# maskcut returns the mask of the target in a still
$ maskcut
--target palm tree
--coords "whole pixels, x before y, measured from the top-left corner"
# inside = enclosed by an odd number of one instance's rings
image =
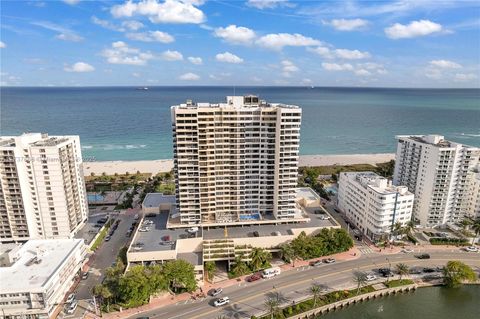
[[[480,217],[473,222],[473,223],[471,227],[472,230],[475,234],[475,236],[472,242],[472,246],[474,244],[477,238],[480,234]]]
[[[273,319],[274,317],[279,311],[280,302],[278,296],[270,296],[268,297],[267,297],[264,303],[265,307],[267,308],[267,312],[270,314],[270,318]]]
[[[410,270],[409,269],[408,265],[407,265],[403,263],[400,263],[396,265],[396,270],[400,276],[400,280],[402,280],[402,277],[408,275]]]
[[[396,236],[400,235],[402,232],[402,224],[400,222],[396,222],[393,227],[392,232],[393,235]]]
[[[250,265],[253,266],[253,270],[255,271],[262,268],[262,266],[266,264],[272,259],[271,253],[262,248],[256,247],[254,247],[251,252],[249,256],[250,260],[251,258]]]
[[[357,285],[357,290],[356,294],[358,295],[360,291],[360,288],[364,286],[367,282],[367,277],[365,273],[364,272],[356,271],[354,274],[353,280]]]
[[[310,288],[310,292],[312,293],[313,297],[314,303],[313,307],[315,308],[316,307],[316,303],[320,293],[322,290],[322,286],[316,283],[313,283]]]
[[[412,230],[413,231],[415,224],[413,220],[411,220],[407,222],[404,228],[406,232],[406,234],[411,234]]]
[[[293,263],[292,264],[294,268],[295,265],[295,261],[298,257],[298,255],[296,251],[288,244],[284,244],[280,246],[280,253],[282,258],[287,262]]]
[[[249,272],[248,266],[247,265],[243,260],[244,257],[243,254],[241,254],[235,257],[233,268],[232,266],[231,271],[231,272],[238,276],[240,276]]]

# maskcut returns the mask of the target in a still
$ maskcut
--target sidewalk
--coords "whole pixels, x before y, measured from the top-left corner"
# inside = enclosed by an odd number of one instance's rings
[[[160,297],[152,298],[150,303],[140,307],[123,310],[122,312],[117,312],[105,314],[101,317],[95,315],[91,313],[87,313],[84,317],[93,319],[100,318],[112,319],[127,318],[133,315],[148,311],[151,311],[166,306],[189,300],[199,291],[192,293],[184,293],[179,295],[173,296],[169,294],[166,294]],[[245,282],[247,277],[248,278],[251,274],[232,279],[225,280],[212,285],[207,281],[202,288],[203,293],[207,293],[210,289],[217,288],[224,288],[233,286],[237,284]],[[328,256],[323,256],[320,258],[328,258],[330,257],[334,258],[338,261],[352,260],[360,258],[361,254],[355,246],[349,251]],[[318,258],[308,260],[299,260],[295,261],[295,267],[291,264],[285,264],[279,267],[285,272],[299,268],[309,266],[309,261],[320,259]]]

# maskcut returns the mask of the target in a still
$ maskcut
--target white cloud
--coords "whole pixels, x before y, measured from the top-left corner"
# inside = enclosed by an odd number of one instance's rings
[[[359,59],[363,59],[370,58],[370,56],[371,56],[369,52],[362,52],[358,50],[338,49],[336,49],[335,52],[336,56],[343,59],[352,59],[350,60]]]
[[[128,46],[125,42],[121,41],[116,42],[112,43],[111,48],[103,50],[100,54],[106,58],[107,58],[107,62],[113,64],[139,65],[145,65],[149,60],[153,59],[153,55],[149,52],[143,52],[136,48],[132,48]]]
[[[109,10],[113,16],[117,18],[130,17],[138,15],[143,16],[147,16],[152,23],[189,23],[198,24],[204,22],[206,18],[203,12],[195,6],[203,4],[203,1],[188,1],[166,0],[164,2],[160,2],[157,0],[143,0],[136,2],[129,0],[123,4],[114,6]]]
[[[80,73],[91,72],[95,70],[95,68],[89,64],[84,62],[77,62],[70,66],[65,66],[64,69],[65,71],[70,72],[75,72]]]
[[[308,78],[305,78],[300,81],[304,84],[311,84],[313,81],[312,80]]]
[[[5,43],[2,41],[0,41],[0,48],[6,48],[7,47]]]
[[[134,20],[124,21],[121,24],[121,26],[113,23],[107,20],[102,20],[95,16],[92,16],[91,19],[92,23],[102,26],[103,28],[119,32],[124,32],[128,30],[135,31],[136,31],[144,27],[144,26],[145,25],[140,22]]]
[[[461,73],[457,73],[456,75],[455,73],[454,81],[457,82],[466,82],[471,81],[477,79],[477,75],[472,73],[465,74]]]
[[[324,21],[323,23],[327,25],[329,25],[340,31],[352,31],[366,27],[368,25],[368,21],[363,19],[334,19],[330,21]]]
[[[371,72],[367,70],[363,69],[358,69],[360,70],[355,70],[354,73],[359,76],[370,76],[371,74]]]
[[[290,77],[291,75],[291,73],[299,71],[299,68],[292,62],[288,60],[282,60],[281,63],[282,72],[282,76],[286,77]]]
[[[332,51],[330,48],[322,46],[318,46],[320,47],[311,48],[307,48],[308,51],[315,53],[321,56],[321,57],[329,59],[334,58],[334,55]]]
[[[64,0],[62,1],[70,5],[74,5],[78,4],[81,0]]]
[[[78,42],[83,40],[84,38],[73,33],[62,33],[57,35],[56,34],[55,38],[61,40],[65,41]]]
[[[424,36],[442,31],[442,27],[441,25],[428,20],[420,20],[418,21],[413,21],[406,25],[401,24],[397,23],[389,27],[384,29],[385,33],[388,37],[392,39],[411,38],[415,37]]]
[[[247,6],[253,7],[261,10],[266,9],[272,9],[276,7],[283,6],[295,6],[286,0],[248,0],[246,4],[247,4]]]
[[[363,52],[358,50],[338,49],[331,49],[328,47],[322,46],[312,48],[307,48],[307,51],[317,54],[326,59],[331,59],[336,58],[352,60],[361,59],[366,59],[371,57],[370,53],[365,51]]]
[[[139,78],[141,75],[140,73],[134,72],[132,74],[133,77]]]
[[[322,65],[323,68],[328,71],[353,71],[354,69],[352,65],[348,63],[343,64],[331,63],[327,63],[326,62],[322,63]]]
[[[432,66],[444,69],[457,69],[462,67],[461,65],[455,62],[447,60],[433,60],[428,63]]]
[[[149,32],[132,33],[128,33],[127,32],[126,37],[132,40],[134,40],[146,42],[153,42],[170,43],[175,41],[174,37],[169,34],[165,32],[159,31],[147,31]]]
[[[197,65],[201,65],[203,63],[202,58],[198,57],[188,57],[187,60],[193,64]]]
[[[371,62],[367,62],[365,63],[361,63],[357,64],[357,67],[360,68],[370,71],[370,72],[374,72],[378,74],[386,74],[388,73],[384,66],[382,64]]]
[[[123,21],[121,25],[128,29],[134,31],[136,31],[144,27],[144,24],[138,21],[132,20],[128,20],[130,21]]]
[[[225,53],[220,53],[215,56],[216,60],[222,62],[237,64],[242,63],[244,60],[241,58],[229,52],[223,52]]]
[[[253,40],[256,36],[254,31],[248,28],[234,25],[230,25],[225,28],[221,27],[215,29],[214,34],[216,37],[221,38],[227,42],[235,44],[251,44]]]
[[[279,33],[277,34],[268,34],[260,38],[255,42],[259,45],[271,49],[276,50],[280,50],[286,46],[310,46],[319,45],[322,43],[314,38],[306,37],[300,34]]]
[[[200,79],[200,76],[194,73],[185,73],[179,77],[180,80],[189,81],[196,81]]]
[[[162,59],[168,61],[176,61],[183,60],[183,56],[180,52],[176,51],[167,50],[162,53],[161,56]]]
[[[438,69],[427,69],[425,75],[428,78],[437,80],[442,78],[443,76],[442,72]]]

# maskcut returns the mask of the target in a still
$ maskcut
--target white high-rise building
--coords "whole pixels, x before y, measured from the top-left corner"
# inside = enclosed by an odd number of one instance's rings
[[[195,103],[189,102],[171,107],[174,149],[174,168],[176,180],[177,206],[181,224],[239,223],[262,219],[281,220],[294,219],[301,117],[301,109],[296,106],[266,103],[255,96],[228,96],[225,104]]]
[[[478,194],[474,194],[475,190],[472,184],[475,177],[474,169],[479,164],[480,149],[445,140],[443,136],[437,135],[415,135],[411,136],[397,136],[398,142],[394,175],[394,185],[406,185],[409,190],[415,194],[415,200],[413,212],[415,220],[423,226],[431,226],[447,224],[461,221],[465,216],[470,215]]]
[[[78,136],[51,136],[39,133],[32,133],[19,136],[8,136],[0,137],[0,242],[19,241],[24,241],[31,239],[71,238],[87,219],[88,209],[84,179],[80,143]]]
[[[380,176],[373,172],[341,172],[339,178],[339,185],[337,201],[337,205],[340,210],[344,212],[349,220],[368,237],[373,240],[378,240],[382,235],[390,233],[397,222],[404,227],[411,219],[414,196],[405,186],[394,186],[385,178]]]

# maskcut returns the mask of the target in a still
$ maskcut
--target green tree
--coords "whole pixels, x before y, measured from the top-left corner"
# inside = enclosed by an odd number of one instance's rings
[[[170,261],[165,264],[163,270],[166,278],[169,283],[169,287],[176,292],[178,291],[178,288],[183,288],[189,292],[195,290],[197,286],[195,276],[194,266],[188,262],[184,260],[179,259],[179,260]]]
[[[236,276],[240,276],[246,274],[250,271],[247,264],[243,260],[244,257],[243,254],[236,256],[234,262],[233,260],[233,265],[231,268],[231,273],[235,275]]]
[[[213,282],[214,277],[217,269],[214,261],[207,261],[205,264],[205,270],[207,274],[207,278],[209,282]]]
[[[357,290],[356,295],[358,295],[360,291],[360,290],[367,282],[367,277],[365,273],[364,272],[356,271],[353,275],[353,280],[357,285]]]
[[[472,241],[472,245],[473,245],[480,234],[480,217],[473,222],[473,223],[471,227],[472,230],[475,234],[475,236],[473,240]]]
[[[109,312],[110,301],[113,295],[109,288],[106,286],[101,284],[97,284],[93,289],[93,293],[95,297],[99,297],[101,305],[102,304],[106,303],[107,307],[107,312]]]
[[[400,277],[400,280],[402,280],[402,277],[408,275],[410,270],[408,266],[409,265],[407,265],[403,263],[398,263],[400,264],[396,264],[396,270]]]
[[[268,296],[265,300],[264,304],[268,314],[269,314],[271,319],[273,319],[280,311],[280,300],[278,296],[278,294],[275,294],[271,296]]]
[[[270,261],[272,257],[270,253],[264,249],[258,247],[254,247],[251,252],[249,256],[250,260],[251,258],[250,264],[253,270],[256,271],[265,267],[269,265],[269,261]]]
[[[310,286],[310,292],[312,293],[314,302],[313,307],[315,308],[319,297],[322,290],[322,286],[316,283],[315,283]]]
[[[282,244],[280,247],[280,253],[281,257],[285,262],[292,263],[293,266],[295,266],[295,260],[298,259],[298,255],[296,251],[293,249],[291,245],[287,244]]]
[[[444,283],[449,287],[456,287],[460,286],[464,282],[472,282],[476,280],[476,275],[473,269],[469,266],[462,262],[458,261],[449,261],[443,270],[444,279]]]

